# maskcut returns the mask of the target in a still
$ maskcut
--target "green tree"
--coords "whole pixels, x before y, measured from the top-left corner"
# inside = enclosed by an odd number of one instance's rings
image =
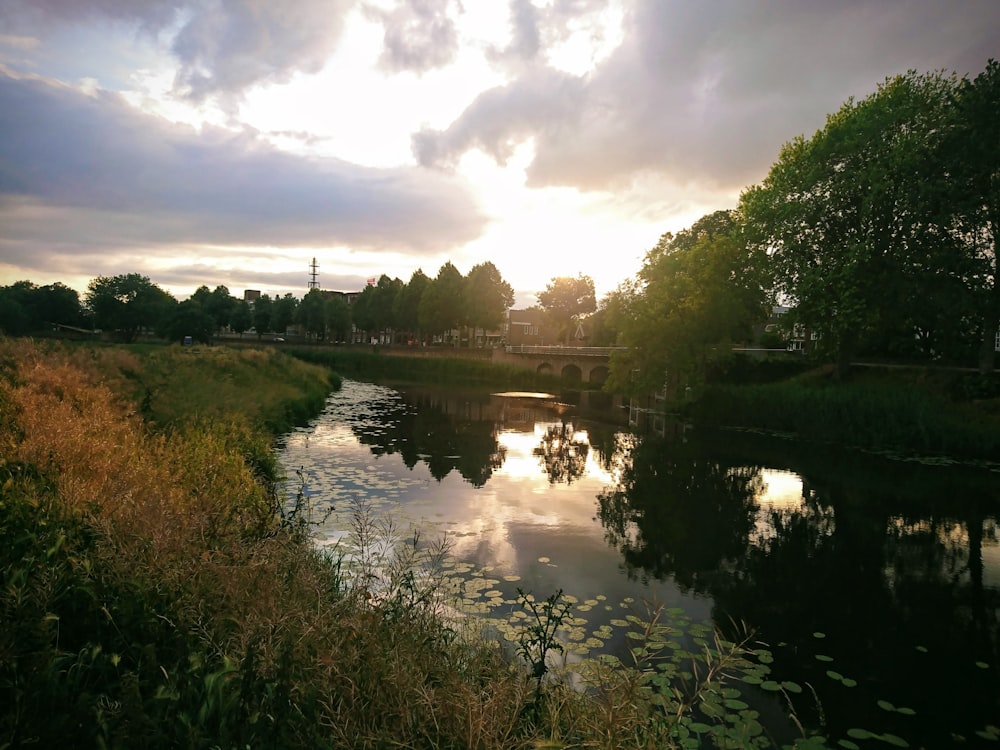
[[[398,279],[392,279],[383,273],[375,285],[366,286],[362,293],[355,300],[352,307],[352,315],[354,323],[358,328],[367,332],[374,337],[379,337],[394,327],[395,319],[394,309],[397,296],[403,288],[403,282]]]
[[[272,305],[271,326],[274,333],[284,335],[287,331],[287,329],[295,319],[296,312],[299,302],[291,293],[286,293],[285,295],[274,300]]]
[[[0,288],[0,331],[9,336],[22,336],[32,331],[36,323],[36,317],[34,309],[34,299],[35,285],[28,281],[18,281],[11,285]]]
[[[273,308],[273,303],[269,295],[263,294],[253,302],[252,313],[253,326],[256,331],[259,341],[263,335],[271,330],[271,323]]]
[[[329,336],[336,341],[347,341],[350,337],[352,319],[350,306],[344,297],[339,294],[334,294],[327,301],[327,315]]]
[[[59,282],[56,283],[39,287],[35,293],[37,301],[35,310],[38,320],[39,327],[46,324],[59,324],[71,326],[80,326],[82,321],[82,307],[79,295],[76,291]]]
[[[192,297],[174,306],[167,316],[160,330],[161,334],[170,341],[181,342],[188,336],[199,343],[210,344],[216,329],[216,321],[204,308],[200,302]]]
[[[212,316],[215,321],[217,331],[230,326],[232,316],[237,307],[239,301],[231,295],[228,288],[223,285],[218,285],[211,293],[205,310]]]
[[[968,278],[973,282],[976,298],[979,369],[984,372],[993,371],[995,363],[995,337],[1000,327],[1000,284],[998,280],[997,233],[1000,226],[1000,95],[1000,63],[992,59],[975,79],[962,81],[956,95],[958,124],[947,143],[948,153],[956,167],[956,219],[965,254],[973,267]]]
[[[765,317],[768,287],[764,253],[750,250],[741,242],[733,212],[719,211],[702,218],[689,229],[675,235],[667,232],[647,254],[636,285],[620,287],[614,298],[625,351],[613,356],[609,386],[629,392],[648,392],[668,385],[674,390],[702,382],[708,363],[730,354],[733,342],[749,337],[753,324]]]
[[[413,333],[418,341],[422,340],[419,313],[420,302],[431,281],[422,270],[419,269],[412,274],[410,279],[399,291],[395,299],[393,314],[397,327],[404,331]]]
[[[230,318],[230,326],[231,330],[241,336],[246,331],[252,326],[252,312],[249,303],[245,300],[238,300],[234,308]]]
[[[442,266],[434,280],[430,283],[422,296],[419,307],[420,327],[432,334],[443,334],[466,323],[464,305],[465,278],[450,261]]]
[[[174,298],[144,276],[134,273],[110,277],[97,277],[90,282],[85,297],[85,304],[92,313],[96,327],[112,331],[124,341],[131,342],[142,330],[158,328],[177,304]]]
[[[580,274],[576,277],[556,277],[551,280],[544,291],[537,295],[539,304],[554,325],[557,326],[564,341],[568,344],[575,333],[575,325],[582,317],[594,312],[597,306],[593,280],[588,276]]]
[[[835,357],[841,375],[865,341],[890,332],[898,340],[915,338],[917,324],[930,325],[941,313],[927,314],[928,300],[937,299],[944,289],[940,280],[964,274],[946,206],[954,187],[942,159],[941,145],[955,121],[951,104],[957,81],[938,74],[918,75],[912,72],[889,79],[862,102],[848,101],[810,140],[800,137],[785,145],[763,184],[746,189],[740,201],[750,239],[759,250],[771,253],[779,293],[795,307],[798,320],[821,335],[821,345]]]
[[[302,300],[297,310],[297,319],[307,333],[318,341],[323,341],[326,337],[328,322],[328,310],[326,297],[322,291],[317,288],[311,288]]]
[[[485,331],[500,328],[506,312],[514,303],[514,293],[512,287],[503,278],[492,262],[484,262],[473,267],[466,278],[465,293],[466,321],[474,328],[481,328]],[[470,346],[472,343],[473,335],[470,339]]]

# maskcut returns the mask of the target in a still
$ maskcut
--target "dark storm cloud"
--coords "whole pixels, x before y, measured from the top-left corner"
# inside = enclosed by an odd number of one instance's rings
[[[171,49],[180,66],[174,83],[178,92],[194,100],[201,100],[216,94],[238,96],[247,88],[255,83],[287,81],[295,72],[313,73],[320,70],[334,50],[343,30],[343,19],[355,0],[163,0],[12,0],[0,10],[0,30],[7,28],[18,32],[41,31],[58,24],[87,23],[103,19],[133,24],[152,34],[176,30]]]
[[[577,78],[531,65],[506,86],[482,92],[446,130],[424,130],[414,136],[414,150],[422,165],[453,164],[468,149],[479,148],[501,160],[519,143],[534,137],[536,155],[527,172],[531,185],[570,185],[588,189],[605,188],[643,173],[663,173],[678,183],[706,183],[735,189],[761,178],[775,158],[782,143],[801,133],[811,133],[850,96],[866,96],[886,77],[913,69],[977,73],[994,53],[1000,27],[1000,4],[992,0],[961,2],[830,2],[822,1],[746,2],[667,0],[641,0],[627,7],[623,44],[589,76]],[[530,52],[531,24],[543,28],[528,8],[514,0],[512,17],[521,29],[512,42]]]
[[[383,49],[379,65],[392,72],[410,71],[420,73],[447,65],[454,60],[458,50],[458,36],[452,15],[458,11],[457,4],[451,0],[403,0],[390,10],[367,8],[368,16],[382,22],[384,29]]]
[[[340,244],[364,248],[436,252],[475,239],[485,222],[462,183],[412,168],[371,169],[330,158],[306,158],[278,151],[253,133],[239,133],[207,127],[200,131],[137,113],[114,94],[85,95],[71,88],[0,74],[0,223],[9,252],[19,241],[31,239],[57,244],[145,245],[194,244],[325,247]]]

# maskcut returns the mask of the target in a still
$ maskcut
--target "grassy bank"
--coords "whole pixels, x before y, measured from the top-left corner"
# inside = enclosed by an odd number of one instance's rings
[[[0,674],[0,747],[277,748],[410,747],[432,748],[681,747],[706,734],[740,747],[768,743],[755,714],[739,698],[738,677],[762,681],[768,669],[737,644],[718,643],[702,632],[703,651],[689,654],[676,647],[658,612],[629,616],[637,669],[624,668],[611,657],[578,668],[590,689],[585,694],[548,675],[544,655],[556,650],[555,624],[572,616],[555,597],[546,604],[526,598],[516,657],[479,634],[474,621],[454,619],[435,593],[434,550],[384,536],[385,527],[359,510],[352,530],[360,555],[353,564],[315,549],[299,502],[281,497],[267,433],[257,428],[289,418],[287,403],[307,402],[325,383],[325,372],[268,353],[102,347],[42,348],[29,342],[0,340]]]
[[[995,460],[1000,454],[1000,376],[983,376],[966,373],[900,368],[857,368],[847,382],[834,381],[826,371],[813,372],[781,382],[746,385],[715,385],[707,388],[697,401],[686,408],[686,414],[698,424],[716,427],[744,427],[792,434],[802,439],[839,444],[878,452],[977,460]]]
[[[326,366],[346,377],[403,380],[418,382],[461,383],[481,383],[522,390],[546,390],[557,389],[564,383],[558,377],[536,373],[528,369],[496,364],[487,359],[439,356],[430,357],[393,355],[352,348],[296,347],[288,350],[290,354],[305,361]]]

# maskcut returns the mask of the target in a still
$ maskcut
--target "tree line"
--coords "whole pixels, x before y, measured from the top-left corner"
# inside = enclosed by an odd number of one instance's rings
[[[25,335],[53,327],[103,331],[126,343],[147,332],[172,341],[191,340],[208,343],[222,330],[241,335],[251,330],[260,338],[268,334],[283,335],[294,324],[315,341],[349,341],[353,330],[373,336],[424,342],[463,327],[496,330],[514,301],[514,291],[491,261],[478,264],[465,277],[448,261],[432,279],[418,269],[407,283],[383,274],[374,285],[366,286],[349,304],[345,295],[312,288],[300,300],[290,293],[274,297],[264,294],[252,301],[234,297],[226,286],[200,287],[186,300],[179,301],[147,277],[134,273],[92,279],[82,300],[76,291],[60,283],[40,287],[26,280],[0,288],[0,330],[9,335]]]
[[[613,358],[610,386],[624,390],[656,390],[665,383],[678,387],[699,382],[714,363],[731,353],[733,343],[750,339],[775,305],[788,306],[781,325],[807,332],[816,358],[834,363],[841,375],[857,357],[899,361],[978,365],[981,372],[993,371],[1000,325],[1000,286],[997,282],[996,232],[1000,219],[1000,64],[991,59],[976,78],[913,71],[886,79],[871,96],[845,102],[812,137],[797,137],[784,146],[763,182],[743,190],[737,209],[711,213],[675,235],[667,232],[647,254],[637,278],[624,282],[602,302],[602,309],[628,350]]]

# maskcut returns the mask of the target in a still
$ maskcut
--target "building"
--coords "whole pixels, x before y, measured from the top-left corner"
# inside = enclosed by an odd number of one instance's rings
[[[559,344],[558,330],[548,322],[547,317],[543,311],[536,308],[522,310],[508,310],[504,332],[506,344],[510,346],[534,346],[555,345]]]

